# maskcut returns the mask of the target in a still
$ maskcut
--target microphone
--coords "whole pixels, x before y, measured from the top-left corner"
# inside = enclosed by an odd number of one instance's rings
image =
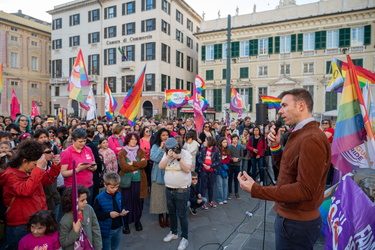
[[[253,215],[251,212],[247,211],[246,210],[245,214],[250,217],[254,216]]]
[[[278,131],[282,126],[282,122],[278,120],[275,122],[275,126],[276,126],[274,130],[275,130],[275,137],[277,135]]]

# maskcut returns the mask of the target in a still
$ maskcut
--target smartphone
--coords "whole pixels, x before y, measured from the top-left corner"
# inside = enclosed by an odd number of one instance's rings
[[[91,165],[91,163],[89,162],[84,162],[80,164],[88,165]]]
[[[120,213],[120,215],[124,215],[130,212],[127,210],[123,211],[125,212]]]
[[[98,164],[95,163],[93,164],[90,165],[92,166],[96,166]]]

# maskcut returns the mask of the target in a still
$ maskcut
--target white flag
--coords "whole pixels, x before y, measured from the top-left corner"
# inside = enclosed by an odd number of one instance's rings
[[[87,113],[87,120],[91,120],[95,118],[96,110],[96,104],[93,92],[92,85],[91,85],[86,101],[90,108],[88,112]]]

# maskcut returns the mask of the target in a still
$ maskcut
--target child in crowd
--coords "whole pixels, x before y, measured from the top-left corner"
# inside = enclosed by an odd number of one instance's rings
[[[48,210],[41,210],[31,215],[27,223],[27,228],[28,234],[22,238],[18,246],[18,250],[24,250],[37,249],[50,250],[61,249],[59,241],[59,237],[57,229],[57,224],[52,211]]]
[[[238,199],[242,199],[241,198],[238,192],[238,186],[239,186],[237,177],[240,171],[241,162],[243,158],[243,152],[242,147],[238,144],[239,140],[239,136],[236,134],[231,135],[232,145],[227,146],[229,147],[231,157],[229,165],[229,175],[228,180],[229,190],[228,199],[231,199],[232,189],[233,185],[232,183],[234,182],[235,197]]]
[[[61,244],[65,250],[73,250],[75,241],[79,239],[81,235],[80,232],[81,227],[82,227],[88,239],[91,243],[95,249],[102,249],[102,240],[101,236],[100,227],[97,218],[93,209],[88,203],[87,198],[89,195],[89,190],[85,187],[80,185],[77,187],[78,191],[78,221],[74,222],[72,210],[72,188],[68,187],[64,192],[62,199],[62,209],[65,214],[60,221],[60,235],[59,239]]]
[[[94,204],[94,210],[97,216],[99,222],[102,238],[103,250],[116,250],[120,249],[119,247],[121,236],[121,230],[123,223],[122,216],[125,216],[127,211],[125,211],[124,206],[121,202],[121,194],[118,190],[121,179],[117,173],[111,173],[109,172],[104,175],[104,182],[105,190],[100,193],[96,198]]]
[[[4,141],[0,142],[0,172],[1,172],[5,169],[7,164],[9,160],[12,156],[13,155],[11,151],[11,145],[10,141]]]
[[[221,137],[218,142],[217,146],[220,151],[221,155],[221,164],[216,177],[216,199],[219,205],[227,204],[228,192],[228,165],[226,165],[230,163],[231,156],[230,153],[228,146],[228,142],[227,138],[223,137]]]
[[[105,170],[107,172],[112,172],[117,173],[118,171],[118,165],[116,155],[113,150],[109,148],[108,139],[106,138],[101,138],[99,141],[99,154],[101,154],[102,155],[104,160]]]
[[[194,171],[192,171],[191,174],[192,178],[192,182],[190,188],[190,195],[188,203],[188,206],[192,215],[196,215],[197,213],[196,209],[202,206],[206,203],[207,203],[207,199],[206,198],[201,196],[200,186],[198,184],[198,174]]]

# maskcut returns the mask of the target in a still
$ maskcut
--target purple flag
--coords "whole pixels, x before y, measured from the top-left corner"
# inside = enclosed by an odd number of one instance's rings
[[[325,249],[375,249],[375,205],[349,176],[345,176],[339,185],[329,210],[328,217],[328,226],[325,233]]]

